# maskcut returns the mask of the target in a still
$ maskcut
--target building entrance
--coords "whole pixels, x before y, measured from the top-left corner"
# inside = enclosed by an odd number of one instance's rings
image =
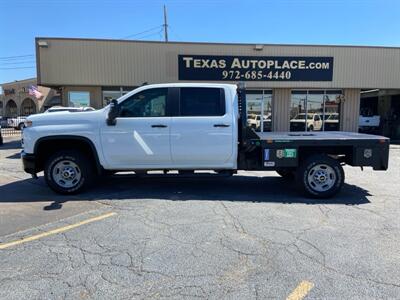
[[[247,110],[247,124],[258,132],[266,132],[272,130],[272,90],[246,90]]]

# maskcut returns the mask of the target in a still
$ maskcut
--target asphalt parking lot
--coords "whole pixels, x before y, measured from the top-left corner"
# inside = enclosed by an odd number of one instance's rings
[[[5,145],[0,147],[0,299],[143,299],[154,298],[191,299],[195,298],[216,299],[400,299],[400,146],[391,146],[389,172],[377,172],[346,167],[346,186],[336,198],[322,201],[310,200],[299,195],[290,181],[286,181],[272,172],[242,172],[231,178],[172,179],[160,178],[145,179],[115,176],[99,182],[92,190],[77,196],[58,196],[47,188],[42,177],[35,181],[22,171],[18,141],[6,140]]]

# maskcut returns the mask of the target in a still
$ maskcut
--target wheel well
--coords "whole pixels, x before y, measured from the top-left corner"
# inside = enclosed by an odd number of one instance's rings
[[[312,146],[308,147],[306,146],[304,147],[299,147],[298,151],[299,153],[299,161],[304,160],[308,158],[310,156],[316,154],[325,154],[346,163],[347,164],[352,164],[353,148],[352,146],[323,146],[315,147],[317,146]]]
[[[95,147],[92,142],[85,138],[79,137],[51,137],[47,138],[41,139],[36,143],[34,152],[36,156],[36,168],[38,172],[44,169],[44,166],[47,158],[56,152],[62,150],[76,150],[80,151],[86,155],[90,159],[92,163],[96,168],[98,172],[101,172],[101,167]]]

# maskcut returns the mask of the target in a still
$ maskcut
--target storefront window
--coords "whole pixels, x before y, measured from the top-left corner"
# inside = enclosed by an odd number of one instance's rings
[[[247,114],[247,122],[249,126],[253,128],[258,132],[262,132],[271,131],[272,127],[272,90],[246,90]]]
[[[114,87],[116,86],[112,87],[113,86],[109,87],[103,87],[102,96],[102,101],[103,107],[109,104],[113,99],[117,99],[135,89],[135,87]]]
[[[117,99],[121,96],[121,92],[119,91],[103,91],[103,107],[109,104],[113,99]]]
[[[339,105],[339,101],[342,91],[340,90],[310,90],[308,91],[301,90],[297,91],[292,91],[290,111],[290,131],[326,131],[339,130],[339,111],[340,113]]]
[[[69,92],[69,106],[74,107],[86,107],[90,106],[90,92],[80,91],[73,91]]]
[[[342,91],[340,90],[333,90],[329,91],[326,91],[324,101],[325,113],[324,122],[323,126],[325,131],[336,131],[340,130],[340,125],[339,127],[340,119],[340,100],[342,96]]]

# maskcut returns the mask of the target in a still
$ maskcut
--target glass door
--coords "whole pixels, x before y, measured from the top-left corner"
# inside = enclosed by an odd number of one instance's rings
[[[258,132],[267,132],[272,130],[272,91],[268,90],[246,90],[247,114],[247,122],[248,126],[252,128]]]

